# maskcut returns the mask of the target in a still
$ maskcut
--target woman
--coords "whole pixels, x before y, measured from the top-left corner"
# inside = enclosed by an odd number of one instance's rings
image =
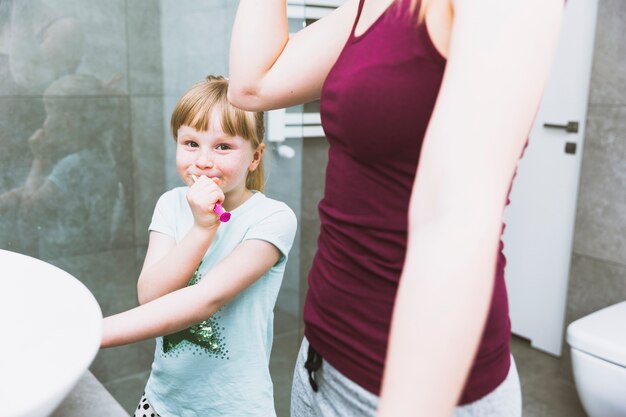
[[[519,382],[509,349],[510,326],[503,273],[505,261],[501,249],[502,218],[512,180],[546,82],[564,4],[558,0],[428,0],[421,3],[409,0],[349,0],[329,15],[289,38],[284,0],[241,0],[232,35],[229,100],[245,110],[266,110],[307,102],[321,97],[322,123],[330,144],[325,194],[320,204],[321,229],[305,306],[305,336],[294,378],[291,415],[450,416],[521,416]]]

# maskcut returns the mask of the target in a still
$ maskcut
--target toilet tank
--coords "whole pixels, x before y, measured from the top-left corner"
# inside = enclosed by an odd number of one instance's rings
[[[567,331],[567,341],[571,347],[573,372],[577,391],[584,408],[589,417],[626,417],[626,301],[597,311],[570,324]]]
[[[584,317],[570,324],[567,330],[567,342],[571,347],[617,365],[626,367],[626,301],[602,309]]]

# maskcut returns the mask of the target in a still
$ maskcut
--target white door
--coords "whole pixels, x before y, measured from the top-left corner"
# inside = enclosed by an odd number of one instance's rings
[[[508,289],[513,333],[529,339],[532,346],[557,356],[561,354],[565,310],[580,169],[583,146],[598,0],[569,0],[566,7],[561,36],[550,78],[524,157],[520,162],[510,198],[512,202],[505,213],[506,230],[504,236],[505,252],[507,263],[505,274]]]

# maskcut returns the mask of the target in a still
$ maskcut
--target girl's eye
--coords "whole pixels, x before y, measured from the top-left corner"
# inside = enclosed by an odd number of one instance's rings
[[[194,148],[200,147],[199,146],[196,142],[192,141],[188,141],[187,143],[186,141],[186,145],[189,147]]]
[[[226,144],[219,144],[216,148],[219,150],[226,150],[230,149],[230,146]]]

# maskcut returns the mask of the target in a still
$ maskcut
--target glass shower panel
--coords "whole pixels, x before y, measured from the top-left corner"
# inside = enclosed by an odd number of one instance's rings
[[[109,315],[137,305],[136,282],[147,240],[147,227],[154,203],[165,187],[163,133],[163,107],[160,22],[161,5],[158,1],[132,2],[124,0],[1,0],[0,9],[0,248],[40,258],[69,272],[86,285],[97,299],[104,314]],[[90,369],[129,411],[135,407],[142,388],[127,391],[128,381],[136,380],[138,385],[145,383],[154,344],[150,341],[100,352]]]
[[[174,142],[168,127],[172,107],[183,91],[209,74],[227,75],[229,43],[237,2],[219,0],[147,0],[139,2],[127,0],[0,0],[0,248],[35,256],[69,271],[92,291],[106,316],[131,308],[137,304],[136,281],[145,255],[149,224],[156,201],[163,192],[181,184],[174,167]],[[289,395],[295,355],[301,339],[300,232],[297,233],[275,311],[275,336],[271,364],[278,416],[289,416]],[[149,341],[99,352],[90,369],[128,412],[134,409],[148,377],[155,342]],[[282,144],[268,142],[266,195],[287,202],[301,221],[303,135],[291,135]],[[290,19],[290,27],[301,28],[303,20]],[[288,113],[302,113],[301,108],[288,109]]]

